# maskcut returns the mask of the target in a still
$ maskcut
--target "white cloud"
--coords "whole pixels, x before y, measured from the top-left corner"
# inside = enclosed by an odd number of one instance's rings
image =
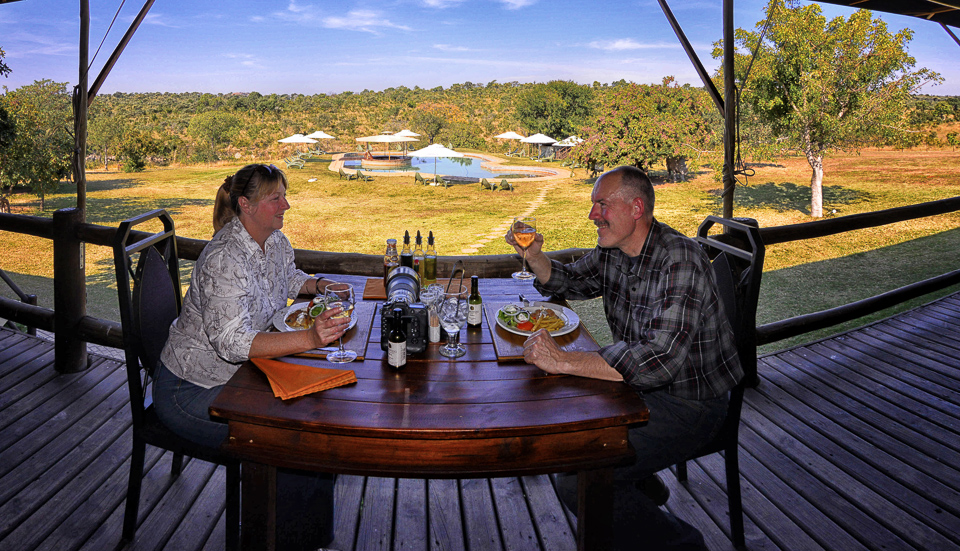
[[[159,26],[171,28],[181,28],[181,27],[170,22],[167,17],[160,13],[148,13],[145,17],[143,21],[144,24],[154,25]]]
[[[514,10],[518,9],[534,4],[538,0],[499,0],[507,9]]]
[[[589,48],[599,49],[607,51],[621,51],[645,49],[653,49],[674,48],[679,47],[675,44],[665,44],[661,43],[655,44],[642,44],[630,38],[623,39],[593,41],[588,44]]]
[[[354,10],[349,12],[346,16],[330,16],[323,18],[322,23],[324,27],[330,28],[354,30],[377,34],[376,28],[392,28],[402,30],[411,30],[409,27],[391,22],[391,21],[382,17],[380,13],[369,10]]]
[[[472,51],[471,49],[463,46],[453,46],[446,44],[434,44],[432,47],[439,50],[447,52],[461,52]]]
[[[237,60],[241,66],[251,68],[256,68],[260,69],[265,68],[258,57],[252,54],[234,53],[226,53],[222,55],[229,59]]]
[[[451,7],[455,7],[464,2],[464,0],[422,0],[422,4],[427,7],[434,8],[443,9]]]

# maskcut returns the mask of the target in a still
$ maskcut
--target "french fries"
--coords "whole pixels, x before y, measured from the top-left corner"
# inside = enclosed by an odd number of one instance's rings
[[[540,329],[545,329],[549,331],[556,331],[563,328],[565,324],[564,320],[558,316],[554,310],[547,308],[543,308],[533,314],[531,320],[534,324],[532,331],[536,331]]]

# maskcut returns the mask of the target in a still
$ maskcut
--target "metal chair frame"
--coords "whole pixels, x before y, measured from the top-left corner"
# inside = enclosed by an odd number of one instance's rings
[[[168,336],[169,325],[181,311],[182,297],[174,224],[169,214],[163,210],[155,210],[124,221],[119,226],[113,245],[133,428],[133,445],[122,535],[123,541],[133,541],[138,523],[139,502],[147,444],[174,452],[170,474],[175,477],[180,474],[184,454],[208,462],[225,465],[227,470],[226,493],[226,550],[239,549],[240,499],[240,462],[218,450],[203,447],[182,438],[165,427],[156,416],[149,391],[162,347]],[[145,301],[157,302],[159,293],[172,293],[175,304],[168,304],[158,312],[141,312]],[[161,220],[164,231],[146,235],[133,231],[133,227],[154,220]],[[133,268],[133,257],[139,255],[135,272]],[[162,278],[164,270],[169,279]]]

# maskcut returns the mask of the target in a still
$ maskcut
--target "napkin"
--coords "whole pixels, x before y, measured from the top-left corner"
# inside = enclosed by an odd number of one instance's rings
[[[257,358],[251,360],[267,377],[276,396],[284,400],[356,382],[357,380],[353,370],[322,368],[284,362],[268,359]]]

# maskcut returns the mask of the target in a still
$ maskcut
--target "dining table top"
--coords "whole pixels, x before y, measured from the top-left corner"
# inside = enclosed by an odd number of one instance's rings
[[[439,354],[440,343],[430,343],[423,353],[409,354],[406,366],[398,370],[389,366],[381,346],[380,309],[384,300],[370,297],[382,292],[382,280],[356,276],[326,276],[355,284],[358,302],[365,288],[368,308],[358,310],[357,325],[344,336],[347,343],[354,334],[365,335],[365,343],[351,342],[363,358],[337,366],[321,358],[285,357],[281,361],[353,370],[357,382],[288,400],[276,398],[265,375],[250,362],[245,362],[224,388],[211,407],[211,415],[231,424],[227,447],[243,459],[280,466],[375,476],[469,477],[571,471],[624,464],[634,455],[626,438],[626,428],[646,421],[649,414],[641,396],[624,383],[548,374],[505,351],[504,346],[521,346],[525,337],[505,332],[485,315],[479,328],[464,328],[459,335],[467,354],[452,360]],[[516,302],[521,294],[529,301],[547,300],[529,282],[506,279],[480,279],[480,291],[485,303]],[[558,343],[578,349],[597,349],[593,338],[582,324],[570,334],[558,338]]]

